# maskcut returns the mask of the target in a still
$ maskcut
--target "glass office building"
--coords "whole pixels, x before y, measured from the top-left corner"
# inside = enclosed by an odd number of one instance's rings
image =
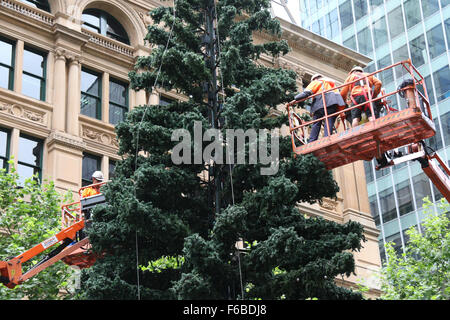
[[[425,79],[433,117],[437,131],[436,135],[427,141],[428,146],[437,151],[442,160],[450,165],[450,73],[449,69],[450,55],[450,0],[289,0],[299,2],[301,26],[369,57],[373,60],[364,70],[371,72],[409,58]],[[379,242],[381,258],[385,260],[384,242],[393,241],[398,252],[402,251],[407,241],[406,229],[415,225],[421,230],[420,224],[423,219],[422,199],[427,196],[435,204],[443,197],[421,170],[419,163],[414,161],[377,171],[373,162],[365,161],[365,167],[371,212],[380,231]],[[387,92],[395,91],[399,84],[408,77],[400,68],[387,70],[377,75],[383,82],[383,86]],[[406,104],[403,98],[390,96],[391,106],[401,110]],[[438,211],[436,204],[433,208]]]

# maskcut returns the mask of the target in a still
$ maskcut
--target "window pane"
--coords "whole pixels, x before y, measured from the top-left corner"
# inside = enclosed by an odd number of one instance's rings
[[[327,33],[327,37],[331,39],[338,35],[339,32],[338,27],[338,20],[337,9],[335,9],[328,14],[327,13],[326,19],[326,23],[327,23],[326,27]]]
[[[444,134],[445,146],[446,146],[450,145],[450,112],[447,112],[447,113],[443,115],[440,117],[442,128],[443,136]]]
[[[347,1],[340,5],[339,7],[341,23],[341,27],[342,31],[344,29],[353,23],[353,19],[351,2],[348,0]]]
[[[115,161],[110,160],[109,163],[109,178],[110,180],[113,179],[115,175],[116,163]]]
[[[374,180],[372,168],[371,161],[364,161],[365,174],[366,178],[366,182],[369,183],[373,181]]]
[[[436,129],[436,134],[430,138],[428,139],[426,139],[427,145],[434,150],[438,150],[442,148],[443,146],[443,145],[441,137],[439,124],[437,118],[434,118],[433,121],[435,125]]]
[[[429,16],[438,10],[439,8],[438,0],[422,0],[422,6],[424,17],[425,18]],[[444,7],[444,3],[442,3],[443,8]]]
[[[42,77],[44,76],[44,68],[45,58],[43,54],[39,54],[26,50],[24,50],[23,61],[23,71],[30,73],[37,76]]]
[[[0,40],[0,63],[4,64],[8,66],[12,66],[13,56],[12,51],[13,53],[13,45],[4,41]]]
[[[127,104],[127,86],[113,81],[110,81],[109,96],[110,102],[111,102],[124,106],[128,105]]]
[[[0,157],[7,157],[7,150],[9,137],[8,133],[2,130],[0,130]],[[2,167],[1,165],[0,167]]]
[[[116,19],[111,16],[107,15],[107,24],[106,35],[119,41],[129,44],[128,36],[125,30],[122,26]]]
[[[380,220],[378,210],[378,205],[376,197],[376,195],[373,195],[369,197],[369,201],[370,205],[371,214],[375,222],[375,225],[378,226],[380,225]]]
[[[407,0],[404,4],[405,16],[406,20],[407,28],[409,28],[415,25],[420,22],[420,8],[418,4],[417,0]]]
[[[95,118],[100,118],[100,114],[101,102],[98,98],[88,96],[84,94],[81,94],[80,113],[87,116]]]
[[[10,76],[11,73],[9,68],[4,67],[0,65],[0,87],[7,89],[12,90],[11,83],[12,76]]]
[[[424,35],[422,35],[410,41],[410,46],[411,58],[413,63],[415,67],[418,67],[422,65],[427,62],[427,57],[425,41]]]
[[[175,100],[169,98],[164,96],[160,96],[159,103],[159,105],[163,106],[168,105],[174,102]]]
[[[449,18],[445,20],[444,25],[447,41],[447,43],[450,47],[450,18]]]
[[[357,20],[366,15],[367,13],[368,7],[367,9],[367,4],[366,0],[354,0],[355,18]]]
[[[370,4],[371,8],[372,9],[383,4],[383,0],[370,0]]]
[[[126,116],[126,109],[112,104],[110,104],[109,109],[109,121],[110,123],[115,125],[124,120]]]
[[[24,74],[23,75],[22,79],[23,83],[22,88],[22,93],[25,95],[39,100],[39,99],[43,98],[42,96],[43,90],[42,92],[42,87],[45,83],[40,79]]]
[[[125,43],[129,45],[129,39],[127,34],[125,30],[121,24],[112,16],[108,13],[97,9],[87,9],[82,13],[83,26],[93,31],[103,35]]]
[[[374,41],[376,47],[380,46],[386,43],[388,39],[386,21],[385,16],[373,23]]]
[[[385,223],[392,220],[396,218],[396,211],[395,200],[392,188],[391,186],[389,189],[384,190],[379,193],[381,211],[382,213],[383,223]]]
[[[439,24],[427,32],[427,37],[430,54],[431,58],[434,58],[445,52],[445,48],[444,37],[442,29],[441,24]]]
[[[378,74],[379,79],[383,82],[383,86],[393,81],[393,73],[392,69],[388,69]],[[390,54],[389,54],[377,61],[378,67],[378,69],[381,69],[391,65],[392,63],[391,57]]]
[[[435,103],[435,99],[432,85],[431,81],[431,77],[429,74],[426,78],[425,76],[425,87],[426,85],[427,93],[428,97],[430,106],[434,105]]]
[[[18,184],[20,186],[24,186],[25,179],[29,178],[36,174],[40,174],[39,169],[29,166],[21,164],[18,164],[17,167],[17,171],[19,175]]]
[[[19,141],[19,150],[18,161],[27,164],[34,166],[40,167],[42,158],[42,141],[33,140],[29,138],[20,136]]]
[[[403,215],[413,211],[414,209],[412,202],[412,195],[410,186],[409,181],[403,181],[395,186],[397,194],[397,198],[399,209],[400,216],[401,215]]]
[[[421,173],[418,175],[413,177],[413,184],[416,203],[417,208],[422,208],[423,202],[423,200],[427,195],[431,201],[431,191],[429,182],[427,177],[425,173]]]
[[[392,39],[404,32],[403,16],[402,13],[401,6],[400,6],[388,13],[389,30],[391,38]]]
[[[316,33],[322,36],[325,36],[325,34],[324,19],[322,16],[322,18],[314,22],[313,21],[312,28],[312,32]]]
[[[445,99],[449,97],[450,95],[450,86],[449,67],[448,65],[443,68],[437,71],[433,74],[434,83],[437,96],[437,101],[440,101]]]
[[[82,162],[82,186],[84,186],[92,184],[92,174],[96,171],[101,169],[101,161],[100,157],[94,156],[95,155],[84,154]]]
[[[84,92],[88,93],[94,96],[99,97],[100,95],[100,87],[101,89],[100,83],[101,79],[100,79],[99,75],[88,72],[84,70],[82,70],[81,75],[81,91]]]
[[[399,255],[403,253],[402,244],[400,233],[397,233],[393,235],[386,238],[386,244],[387,242],[391,242],[393,243],[393,247],[398,255]]]
[[[50,12],[50,7],[48,3],[48,1],[44,0],[21,0],[21,1],[26,3],[32,6],[48,12]]]
[[[372,41],[371,34],[369,28],[364,28],[364,29],[359,32],[358,32],[357,36],[358,40],[359,52],[363,54],[367,54],[371,52],[372,52],[373,48],[372,47]]]
[[[355,36],[353,36],[343,42],[343,45],[347,47],[356,51],[357,47],[356,46],[356,40]]]
[[[395,63],[406,60],[409,58],[408,51],[406,44],[394,51],[393,52],[394,63]],[[400,78],[408,75],[408,71],[401,65],[394,67],[397,78]]]
[[[92,13],[88,13],[84,12],[82,15],[82,21],[91,25],[98,28],[98,32],[100,29],[100,18]],[[82,26],[86,27],[85,25]]]

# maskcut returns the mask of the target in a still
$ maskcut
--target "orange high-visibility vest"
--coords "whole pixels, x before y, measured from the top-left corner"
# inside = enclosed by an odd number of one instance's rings
[[[95,195],[100,194],[99,190],[92,188],[94,187],[91,187],[84,189],[82,193],[82,198],[83,198]]]

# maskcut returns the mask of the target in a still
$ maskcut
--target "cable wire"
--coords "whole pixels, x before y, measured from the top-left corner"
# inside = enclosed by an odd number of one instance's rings
[[[219,58],[219,66],[221,83],[222,99],[223,106],[220,114],[223,110],[225,105],[226,97],[224,90],[224,83],[222,69],[220,68],[220,64],[222,61],[221,56],[219,24],[218,20],[217,7],[214,1],[214,12],[216,24],[217,45]],[[232,205],[235,206],[235,200],[233,182],[233,168],[231,162],[228,142],[225,141],[226,150],[228,155],[228,159],[230,176],[230,183],[232,198]],[[241,249],[237,248],[237,253],[239,272],[241,292],[241,298],[243,301],[244,297],[243,278],[241,265],[240,250]],[[234,156],[234,149],[233,154]]]

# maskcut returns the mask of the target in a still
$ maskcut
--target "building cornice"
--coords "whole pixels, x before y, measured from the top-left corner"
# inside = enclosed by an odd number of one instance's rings
[[[372,61],[370,58],[336,43],[312,32],[282,19],[277,17],[276,19],[279,20],[282,28],[282,38],[287,40],[290,46],[301,52],[311,55],[324,62],[345,71],[349,71],[353,65],[358,65],[365,66]],[[264,37],[273,40],[274,38],[266,33]]]

